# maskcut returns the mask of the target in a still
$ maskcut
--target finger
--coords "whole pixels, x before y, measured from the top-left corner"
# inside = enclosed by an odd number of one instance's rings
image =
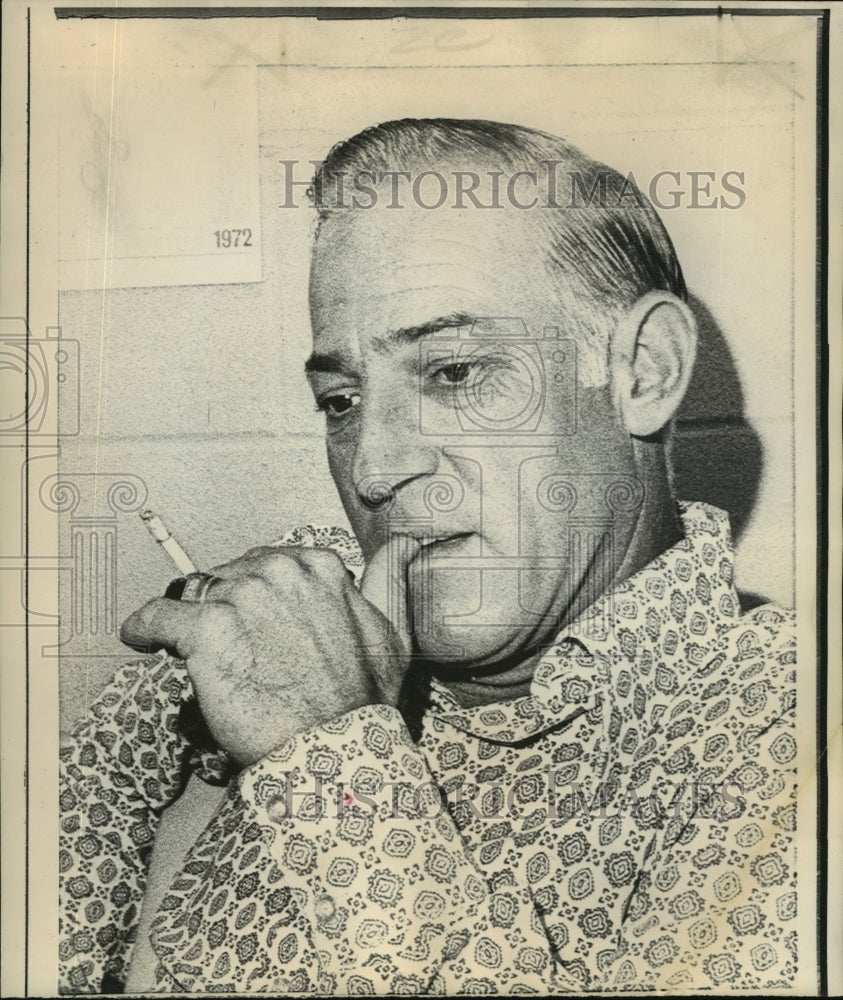
[[[211,567],[207,572],[220,579],[230,579],[252,573],[256,561],[271,551],[270,547],[263,546],[250,549],[235,559]]]
[[[408,604],[407,579],[408,565],[422,548],[418,540],[407,534],[393,534],[367,564],[361,583],[361,594],[391,622],[405,646],[409,649],[412,627],[412,620]]]
[[[270,615],[277,619],[280,611],[285,610],[286,606],[295,604],[295,593],[291,587],[282,588],[274,585],[261,575],[253,572],[225,578],[217,578],[209,588],[203,602],[204,606],[213,605],[226,605],[234,609],[239,616],[245,615],[250,618]]]
[[[207,569],[208,573],[221,579],[231,579],[254,574],[261,563],[280,555],[291,554],[299,550],[299,547],[274,545],[269,547],[264,545],[251,548],[239,556],[227,562],[215,565]]]
[[[154,598],[127,618],[121,627],[120,638],[127,645],[145,650],[165,648],[175,650],[180,658],[187,658],[192,653],[204,605],[170,600],[165,598]]]
[[[234,580],[259,577],[274,585],[279,584],[283,585],[313,574],[329,585],[341,584],[349,580],[353,582],[354,574],[347,570],[339,554],[329,548],[317,548],[284,545],[280,546],[263,546],[252,549],[232,562],[212,568],[209,572],[221,580]]]

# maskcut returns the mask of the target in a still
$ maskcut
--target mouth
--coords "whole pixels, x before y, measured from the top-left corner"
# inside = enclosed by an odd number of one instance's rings
[[[427,552],[433,550],[438,551],[456,547],[467,539],[473,536],[475,532],[458,532],[456,533],[432,536],[418,536],[417,540],[423,551]]]

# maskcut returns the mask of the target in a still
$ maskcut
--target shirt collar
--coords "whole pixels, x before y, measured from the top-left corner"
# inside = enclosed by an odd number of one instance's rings
[[[528,696],[492,705],[463,709],[444,685],[433,681],[433,711],[437,717],[461,730],[495,742],[516,743],[569,722],[582,713],[634,698],[639,677],[653,675],[654,684],[668,699],[681,685],[682,674],[699,666],[715,635],[732,625],[740,614],[738,598],[733,586],[734,560],[727,513],[707,504],[679,502],[684,538],[592,605],[577,621],[563,629],[538,663]]]

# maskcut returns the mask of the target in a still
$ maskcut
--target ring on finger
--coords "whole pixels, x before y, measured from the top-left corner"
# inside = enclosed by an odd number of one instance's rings
[[[196,572],[174,580],[170,583],[165,592],[165,597],[191,603],[203,603],[206,599],[211,588],[220,578],[208,573]]]

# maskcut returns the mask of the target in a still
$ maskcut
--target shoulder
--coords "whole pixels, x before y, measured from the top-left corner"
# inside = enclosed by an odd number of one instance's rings
[[[736,665],[763,662],[768,666],[767,676],[775,677],[796,667],[797,624],[795,611],[773,604],[767,604],[755,608],[739,617],[723,634]]]
[[[796,616],[794,611],[770,604],[758,607],[736,619],[720,632],[717,653],[700,667],[697,678],[705,683],[706,691],[714,695],[731,696],[732,710],[746,722],[765,719],[766,723],[792,715],[795,708],[797,640]]]

